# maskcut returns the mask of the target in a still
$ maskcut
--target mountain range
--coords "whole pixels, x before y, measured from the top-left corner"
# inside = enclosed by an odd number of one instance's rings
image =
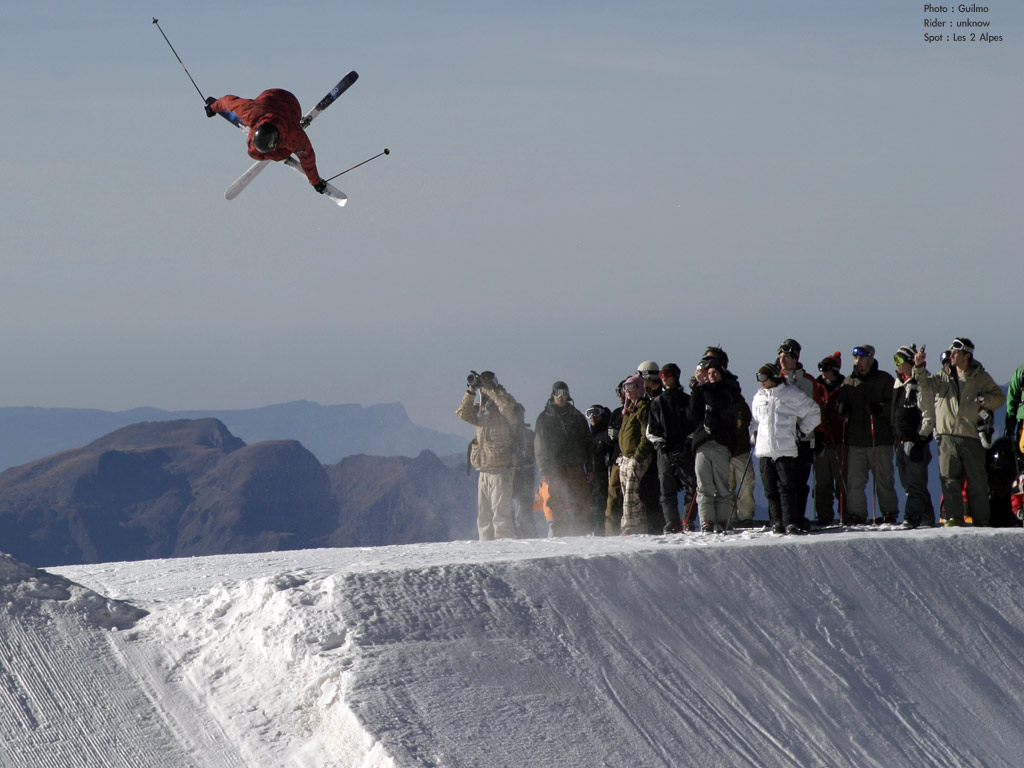
[[[360,454],[415,457],[425,449],[440,457],[464,452],[468,441],[462,437],[417,426],[409,418],[401,403],[380,404],[367,407],[351,404],[323,406],[311,401],[296,401],[253,409],[170,411],[147,407],[115,412],[93,409],[20,407],[0,407],[0,469],[17,466],[55,453],[87,444],[121,427],[140,422],[214,418],[222,421],[233,434],[249,444],[270,440],[289,439],[298,440],[324,464],[333,464],[350,455]]]
[[[446,463],[426,449],[414,458],[355,455],[326,466],[298,440],[268,440],[248,445],[216,418],[140,422],[116,430],[89,443],[0,472],[0,550],[33,565],[73,564],[322,547],[344,547],[476,538],[476,482],[457,461]]]

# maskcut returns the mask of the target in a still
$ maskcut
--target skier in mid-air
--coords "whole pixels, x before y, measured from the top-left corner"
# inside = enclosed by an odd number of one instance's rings
[[[291,92],[281,89],[271,89],[265,91],[254,99],[246,99],[231,95],[226,95],[219,99],[207,98],[206,103],[206,113],[209,118],[221,112],[232,112],[249,128],[248,143],[248,155],[257,160],[283,161],[293,154],[297,156],[310,183],[318,193],[323,194],[327,184],[317,170],[315,153],[301,122],[303,116],[298,99]]]

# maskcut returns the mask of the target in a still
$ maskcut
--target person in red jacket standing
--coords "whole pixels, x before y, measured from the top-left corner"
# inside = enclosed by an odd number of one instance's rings
[[[248,141],[248,155],[256,160],[283,161],[293,154],[297,156],[308,179],[316,191],[323,194],[327,184],[319,175],[316,164],[315,153],[306,133],[301,125],[302,113],[298,99],[291,92],[281,89],[271,89],[265,91],[254,99],[246,99],[231,95],[226,95],[219,99],[207,98],[206,113],[209,118],[220,112],[233,112],[249,130]]]

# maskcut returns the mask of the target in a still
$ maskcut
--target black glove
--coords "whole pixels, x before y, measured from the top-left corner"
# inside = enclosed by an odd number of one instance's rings
[[[880,402],[872,402],[867,404],[868,410],[871,416],[876,417],[880,416],[883,411],[883,404]]]
[[[317,184],[313,185],[313,188],[320,194],[324,194],[327,184],[325,180],[321,178]]]
[[[213,111],[209,106],[217,100],[212,97],[207,97],[205,101],[206,101],[205,112],[207,117],[214,117],[217,113]]]
[[[924,443],[914,440],[911,444],[911,446],[907,454],[910,461],[916,463],[920,463],[923,459],[923,451]]]

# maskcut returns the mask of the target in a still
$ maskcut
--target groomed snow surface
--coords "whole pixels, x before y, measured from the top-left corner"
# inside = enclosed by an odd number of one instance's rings
[[[558,539],[308,551],[64,567],[42,572],[0,556],[0,765],[7,767],[256,767],[512,766],[532,768],[670,766],[1019,768],[1024,758],[1024,536],[1020,530],[931,529],[851,532],[793,537],[747,532],[736,535]]]

